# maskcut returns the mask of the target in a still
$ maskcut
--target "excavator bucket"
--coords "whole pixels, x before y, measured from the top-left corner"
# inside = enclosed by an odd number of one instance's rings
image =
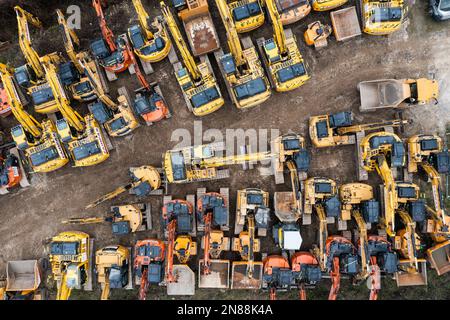
[[[431,265],[436,271],[438,275],[444,274],[450,271],[450,239],[433,247],[427,250],[428,259]]]
[[[399,271],[395,273],[395,277],[398,287],[409,286],[416,286],[427,285],[427,277],[426,260],[422,259],[418,259],[418,265],[419,267],[417,272],[411,272]],[[399,266],[401,268],[403,264],[409,265],[409,261],[407,262],[402,262],[400,259]]]
[[[200,259],[199,262],[198,272],[199,276],[199,285],[198,283],[199,288],[212,288],[229,289],[229,282],[230,260],[210,260],[210,273],[206,275],[202,273],[203,259]]]
[[[263,263],[261,262],[253,262],[254,267],[252,279],[247,276],[247,261],[236,261],[238,262],[233,262],[232,266],[231,289],[260,289],[262,285],[262,281]]]
[[[177,295],[175,296],[184,295],[195,295],[195,274],[188,265],[179,264],[173,266],[173,273],[176,279],[176,282],[170,283],[167,284],[167,294],[170,295]]]

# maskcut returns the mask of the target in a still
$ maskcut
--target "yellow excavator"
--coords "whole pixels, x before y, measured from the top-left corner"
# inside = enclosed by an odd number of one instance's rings
[[[269,75],[269,79],[272,86],[277,92],[286,92],[297,88],[304,84],[310,77],[307,71],[305,63],[299,50],[296,38],[291,29],[284,30],[277,7],[274,0],[266,0],[266,7],[268,11],[273,28],[273,38],[266,40],[263,37],[257,40],[258,47],[260,50],[266,70]]]
[[[354,134],[368,130],[379,130],[385,127],[400,127],[413,122],[410,120],[405,120],[395,119],[388,121],[384,121],[366,124],[354,125],[352,112],[345,111],[330,115],[323,115],[310,117],[309,122],[309,134],[314,146],[321,148],[333,146],[355,144],[355,138]]]
[[[85,290],[92,290],[92,271],[91,273],[92,264],[91,253],[93,242],[88,234],[77,231],[67,231],[59,234],[51,239],[50,248],[49,259],[51,266],[53,278],[57,283],[58,292],[57,290],[56,300],[68,300],[73,289],[81,289],[83,286]]]
[[[385,227],[387,234],[392,237],[395,236],[395,213],[398,206],[397,186],[391,168],[402,167],[405,163],[405,150],[401,139],[396,134],[388,132],[374,132],[364,137],[359,146],[364,169],[370,172],[376,170],[383,181],[384,218],[382,221]]]
[[[238,35],[238,29],[233,22],[232,13],[239,9],[230,10],[225,0],[216,0],[222,20],[226,30],[227,37],[227,41],[230,51],[230,53],[218,57],[218,62],[227,84],[232,100],[237,108],[247,108],[259,105],[268,99],[271,95],[270,83],[267,79],[255,48],[250,37],[245,37],[242,41],[244,46],[244,50]],[[249,6],[259,2],[255,1],[243,6]]]
[[[121,245],[117,245],[113,246],[108,246],[96,251],[95,260],[96,258],[96,270],[98,281],[102,289],[101,300],[109,300],[110,289],[120,289],[132,285],[131,281],[131,266],[130,257],[131,257],[129,249]]]
[[[361,13],[362,26],[363,32],[373,35],[387,35],[399,30],[406,19],[406,15],[408,10],[408,6],[404,0],[358,0]]]
[[[347,0],[312,0],[312,6],[313,10],[318,11],[326,11],[334,9],[343,5],[347,3],[349,1]]]
[[[160,5],[166,23],[172,36],[173,40],[181,54],[183,63],[176,63],[175,67],[176,71],[176,77],[184,96],[189,109],[195,116],[203,116],[218,110],[224,105],[224,101],[212,70],[207,62],[201,62],[197,64],[192,56],[186,43],[169,8],[162,1]]]
[[[139,20],[139,25],[134,25],[128,28],[128,35],[133,46],[135,54],[141,59],[146,62],[154,63],[162,60],[167,57],[172,47],[172,44],[165,27],[159,16],[154,19],[153,23],[149,23],[150,18],[143,5],[141,0],[132,0],[136,12]],[[157,30],[155,33],[151,32],[153,26]]]
[[[230,13],[231,22],[235,27],[235,28],[238,33],[243,33],[255,30],[264,24],[265,20],[265,16],[262,8],[264,4],[264,0],[252,0],[244,1],[228,0],[224,0],[223,4],[226,6]]]

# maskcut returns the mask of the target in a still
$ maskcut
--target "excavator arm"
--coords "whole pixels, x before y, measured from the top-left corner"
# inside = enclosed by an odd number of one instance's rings
[[[176,45],[181,54],[184,63],[189,72],[194,79],[201,79],[201,74],[193,57],[191,54],[187,45],[181,34],[176,22],[170,10],[162,0],[160,3],[162,13],[167,24],[170,32]]]
[[[65,46],[66,52],[70,59],[78,70],[81,75],[84,71],[77,58],[77,54],[75,49],[75,45],[78,47],[80,44],[79,39],[73,29],[70,29],[68,25],[64,15],[61,10],[57,9],[58,22],[62,30],[63,40]]]
[[[370,258],[368,254],[368,240],[366,224],[359,210],[354,209],[352,212],[353,217],[355,220],[358,227],[359,235],[360,256],[361,258],[361,271],[357,277],[360,280],[365,279],[369,276],[370,268]]]
[[[420,270],[419,269],[416,246],[417,246],[416,241],[416,231],[415,233],[416,224],[411,217],[406,211],[402,210],[398,210],[398,213],[406,229],[407,251],[408,259],[410,264],[414,264],[416,270]]]
[[[273,36],[276,43],[280,52],[280,54],[284,54],[287,52],[286,39],[283,27],[279,13],[275,3],[275,0],[265,0],[265,1],[267,8],[273,27],[274,32]]]
[[[378,298],[378,294],[380,285],[379,280],[380,282],[380,268],[378,265],[376,256],[372,256],[371,258],[370,256],[371,272],[370,274],[371,278],[371,284],[369,300],[377,300]]]
[[[103,285],[101,295],[101,300],[107,300],[109,299],[110,291],[110,285],[109,276],[109,272],[106,272],[105,275],[105,282]]]
[[[19,6],[15,6],[14,9],[16,13],[18,23],[18,27],[19,43],[22,53],[23,53],[28,64],[33,70],[36,75],[39,79],[44,78],[45,72],[43,67],[40,62],[39,56],[32,46],[28,23],[30,23],[37,28],[42,28],[42,25],[39,19],[35,17],[30,13],[26,11]]]
[[[324,209],[322,205],[316,204],[318,205],[315,205],[316,212],[319,218],[320,227],[319,230],[319,251],[320,251],[318,255],[319,257],[319,262],[322,270],[326,270],[327,262],[326,245],[326,241],[328,237],[327,220],[326,214]]]
[[[145,267],[142,273],[141,278],[138,296],[139,300],[146,300],[146,297],[148,290],[149,285],[148,280],[148,267]]]
[[[427,174],[431,181],[432,187],[433,199],[437,218],[441,220],[440,223],[448,229],[450,227],[449,224],[450,222],[445,213],[445,207],[443,198],[444,198],[441,185],[441,179],[440,175],[435,168],[431,165],[427,163],[421,162],[421,166]]]
[[[168,229],[168,242],[167,255],[166,260],[167,258],[166,269],[166,282],[170,283],[175,282],[176,282],[176,279],[173,273],[174,248],[175,242],[176,220],[174,219],[169,223],[167,227]]]
[[[395,120],[379,122],[367,124],[356,125],[344,127],[337,128],[337,131],[338,135],[343,135],[353,133],[355,133],[367,130],[376,130],[381,129],[385,127],[400,127],[404,125],[412,123],[412,121],[411,120],[407,120],[393,119]]]
[[[301,196],[300,183],[297,168],[294,161],[287,161],[286,165],[290,173],[291,182],[293,197],[294,200],[295,198],[295,207],[291,209],[296,212],[299,216],[302,214],[301,209],[302,205],[301,200],[302,202]]]
[[[141,27],[145,33],[147,39],[149,40],[153,39],[154,36],[151,30],[149,22],[150,18],[143,5],[141,1],[142,0],[132,0],[132,2],[136,11],[138,15],[139,22]]]
[[[204,235],[203,239],[204,243],[203,244],[204,248],[203,265],[203,269],[202,271],[204,275],[206,275],[210,274],[210,256],[209,252],[210,246],[210,237],[211,229],[212,217],[212,213],[210,212],[204,216]]]
[[[340,281],[341,277],[340,270],[340,262],[339,257],[334,257],[333,260],[333,268],[330,274],[332,285],[330,291],[328,300],[336,300],[340,287]]]
[[[70,296],[72,289],[67,286],[67,274],[68,273],[64,272],[61,279],[61,283],[59,288],[58,289],[56,297],[56,300],[68,300]]]
[[[269,152],[262,152],[258,153],[253,153],[237,155],[232,156],[220,157],[215,157],[201,160],[200,166],[209,168],[216,167],[220,167],[228,165],[232,165],[241,164],[247,162],[254,162],[267,160],[272,158],[273,155]]]
[[[14,84],[14,80],[13,71],[7,65],[0,63],[0,68],[1,78],[2,82],[7,94],[9,105],[11,106],[11,110],[18,122],[22,125],[24,129],[36,138],[40,137],[42,133],[42,127],[38,121],[24,109],[18,93]]]
[[[390,237],[395,235],[395,211],[398,205],[398,199],[395,181],[390,168],[388,164],[384,155],[379,155],[377,159],[376,169],[380,175],[384,183],[384,192],[385,214],[385,219],[386,231]]]
[[[105,19],[103,11],[102,6],[106,5],[106,1],[104,0],[93,0],[92,4],[96,11],[98,20],[99,20],[99,23],[103,37],[109,47],[109,49],[113,52],[117,50],[117,46],[114,40],[114,35],[112,31],[108,26]]]
[[[255,233],[255,220],[254,216],[249,214],[250,215],[247,215],[248,224],[249,242],[249,248],[247,266],[247,274],[248,278],[252,279],[253,278],[254,266],[254,259]]]

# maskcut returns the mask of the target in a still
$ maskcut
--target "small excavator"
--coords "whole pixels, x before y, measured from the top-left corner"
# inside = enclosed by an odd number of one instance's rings
[[[121,245],[114,245],[112,246],[108,246],[96,251],[95,259],[96,259],[96,270],[98,281],[102,289],[101,296],[101,300],[109,300],[110,289],[121,289],[132,285],[131,280],[131,272],[130,251],[125,247]]]
[[[187,46],[171,12],[163,1],[160,4],[163,15],[172,37],[182,57],[183,63],[177,62],[174,66],[176,73],[176,77],[185,98],[189,110],[196,116],[204,116],[220,109],[224,104],[224,100],[222,96],[211,67],[207,61],[196,63]]]
[[[361,10],[362,31],[372,35],[387,35],[399,30],[406,19],[408,8],[406,1],[400,0],[358,0],[359,10]]]
[[[291,268],[288,260],[286,257],[277,255],[270,255],[263,260],[264,271],[263,276],[263,280],[269,290],[269,294],[270,300],[276,300],[276,294],[277,290],[289,290],[291,287],[295,279],[295,274]]]
[[[311,12],[311,7],[310,0],[276,0],[276,4],[280,15],[280,20],[283,25],[287,25],[292,24],[307,16]]]
[[[132,0],[136,12],[139,20],[139,25],[134,25],[128,28],[128,35],[135,53],[142,61],[152,63],[161,61],[168,56],[172,46],[172,44],[163,22],[160,17],[156,17],[152,23],[149,23],[150,18],[143,5],[141,0]],[[154,34],[152,31],[153,28],[157,30]]]
[[[397,119],[366,124],[354,125],[353,122],[353,113],[348,111],[329,115],[323,115],[310,117],[309,122],[309,132],[311,140],[315,146],[320,148],[325,147],[354,144],[355,142],[355,138],[354,134],[368,130],[378,130],[387,127],[401,127],[404,125],[412,123],[412,120],[403,120]]]
[[[92,52],[101,66],[105,69],[109,80],[113,80],[117,79],[116,74],[124,71],[129,68],[132,63],[131,56],[133,53],[129,46],[126,38],[120,37],[114,40],[114,34],[108,26],[104,16],[102,7],[106,5],[106,0],[92,0],[92,4],[96,12],[103,38],[92,42],[90,46]]]
[[[330,274],[332,284],[329,295],[328,300],[336,300],[340,288],[341,274],[346,274],[352,277],[356,276],[359,272],[358,256],[356,250],[351,241],[341,236],[331,236],[326,240],[327,270]]]
[[[360,147],[360,151],[364,169],[370,172],[376,170],[383,181],[383,190],[384,216],[382,220],[387,233],[391,237],[395,236],[395,212],[398,206],[398,197],[396,183],[391,168],[403,167],[405,163],[405,150],[401,139],[396,134],[388,132],[374,132],[364,137],[361,142]]]
[[[229,10],[230,14],[230,21],[234,26],[238,33],[243,33],[252,31],[258,28],[263,25],[265,21],[265,17],[264,12],[262,8],[264,4],[264,0],[252,0],[246,1],[226,0],[223,4],[225,5],[227,10]]]
[[[332,34],[332,30],[330,25],[326,25],[319,21],[316,21],[309,24],[307,29],[304,33],[304,39],[307,45],[313,46],[317,49],[327,46],[327,38]]]
[[[92,290],[92,262],[91,253],[93,246],[93,241],[88,234],[77,231],[67,231],[59,234],[51,239],[50,248],[49,259],[51,266],[53,278],[57,283],[58,292],[57,290],[56,300],[68,300],[73,289],[80,289],[83,285],[85,290]]]
[[[134,271],[137,281],[140,284],[138,296],[139,300],[147,300],[147,295],[149,284],[157,284],[157,285],[163,281],[165,252],[166,248],[164,242],[157,239],[144,239],[136,242],[134,253],[135,256],[134,261]]]
[[[271,85],[277,92],[284,92],[293,90],[304,84],[310,77],[307,71],[305,63],[299,50],[296,38],[291,29],[284,30],[277,7],[274,0],[265,0],[267,9],[274,31],[273,38],[266,40],[263,38],[258,39],[257,42]]]
[[[318,11],[326,11],[334,9],[343,5],[347,3],[349,1],[347,0],[311,0],[312,2],[312,6],[313,10]]]
[[[299,300],[307,300],[306,293],[306,288],[312,288],[320,282],[322,278],[321,268],[317,259],[312,253],[303,251],[298,251],[293,254],[291,258],[291,266],[292,270],[295,275],[295,280],[297,284],[299,291]]]
[[[130,171],[130,177],[132,178],[132,182],[126,185],[122,186],[107,194],[99,198],[87,206],[86,205],[86,209],[92,208],[106,201],[110,200],[127,191],[131,190],[135,194],[140,197],[149,195],[151,192],[160,188],[162,183],[161,179],[161,175],[157,169],[151,166],[142,166]]]
[[[242,39],[242,45],[238,33],[238,29],[233,21],[232,12],[239,12],[239,6],[232,11],[227,5],[226,0],[216,0],[222,20],[226,30],[228,44],[230,53],[224,55],[216,54],[216,57],[227,85],[232,100],[237,108],[247,108],[259,105],[271,97],[271,91],[270,84],[265,75],[263,66],[262,66],[255,48],[250,37],[246,37]],[[259,4],[259,0],[244,5],[244,7]],[[263,17],[263,12],[261,11]]]
[[[131,204],[127,205],[112,206],[109,216],[102,217],[69,218],[61,223],[65,224],[82,225],[89,224],[96,224],[106,222],[112,222],[112,233],[115,235],[124,235],[147,230],[151,228],[151,216],[150,211],[151,209],[149,204]]]
[[[202,238],[203,259],[199,261],[201,271],[203,275],[207,275],[211,274],[211,264],[222,261],[213,261],[210,259],[218,259],[223,251],[228,251],[230,248],[230,243],[229,238],[224,236],[223,227],[227,226],[228,220],[228,208],[226,204],[226,201],[220,193],[212,192],[205,194],[197,199],[197,213],[198,225],[204,225],[204,234]]]
[[[194,228],[194,208],[190,202],[183,200],[172,200],[164,204],[163,209],[162,216],[167,242],[167,248],[165,280],[166,283],[170,283],[177,282],[177,278],[173,270],[174,255],[177,256],[178,260],[181,264],[186,264],[190,258],[192,256],[197,254],[197,246],[189,234]]]

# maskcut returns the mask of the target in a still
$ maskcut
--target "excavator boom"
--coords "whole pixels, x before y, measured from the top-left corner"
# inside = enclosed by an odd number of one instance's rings
[[[106,4],[106,0],[93,0],[92,4],[96,11],[100,26],[102,34],[104,39],[108,45],[111,52],[115,52],[117,50],[117,46],[114,40],[114,35],[110,28],[108,26],[105,19],[103,11],[102,6]]]
[[[141,27],[145,33],[147,39],[152,39],[154,36],[152,32],[150,31],[151,29],[149,24],[149,20],[150,18],[143,5],[141,0],[132,0],[132,2],[136,11],[138,15],[139,22]]]
[[[210,237],[211,229],[212,217],[212,213],[210,212],[204,216],[204,238],[203,236],[204,242],[204,248],[203,265],[203,269],[202,271],[204,275],[206,275],[210,274],[210,252],[209,254],[210,246]]]
[[[276,0],[265,0],[266,4],[270,17],[273,27],[274,34],[273,35],[275,41],[281,54],[285,54],[287,52],[286,39],[286,38],[281,20],[280,15],[276,6],[275,1]]]
[[[166,282],[171,283],[176,281],[176,279],[173,273],[174,248],[175,243],[176,223],[176,218],[169,223],[167,227],[168,229],[168,242],[167,255],[166,260],[167,258],[166,269]]]
[[[57,9],[58,22],[62,30],[63,40],[65,46],[66,52],[70,59],[78,70],[81,75],[84,71],[77,58],[77,54],[75,49],[75,45],[78,47],[80,44],[79,39],[73,29],[69,28],[66,20],[64,15],[61,10]]]
[[[413,122],[410,120],[405,120],[396,119],[389,121],[385,121],[367,124],[354,125],[352,126],[338,128],[337,131],[338,134],[341,135],[360,132],[366,130],[374,130],[381,129],[385,127],[400,127],[404,125],[410,124]]]

